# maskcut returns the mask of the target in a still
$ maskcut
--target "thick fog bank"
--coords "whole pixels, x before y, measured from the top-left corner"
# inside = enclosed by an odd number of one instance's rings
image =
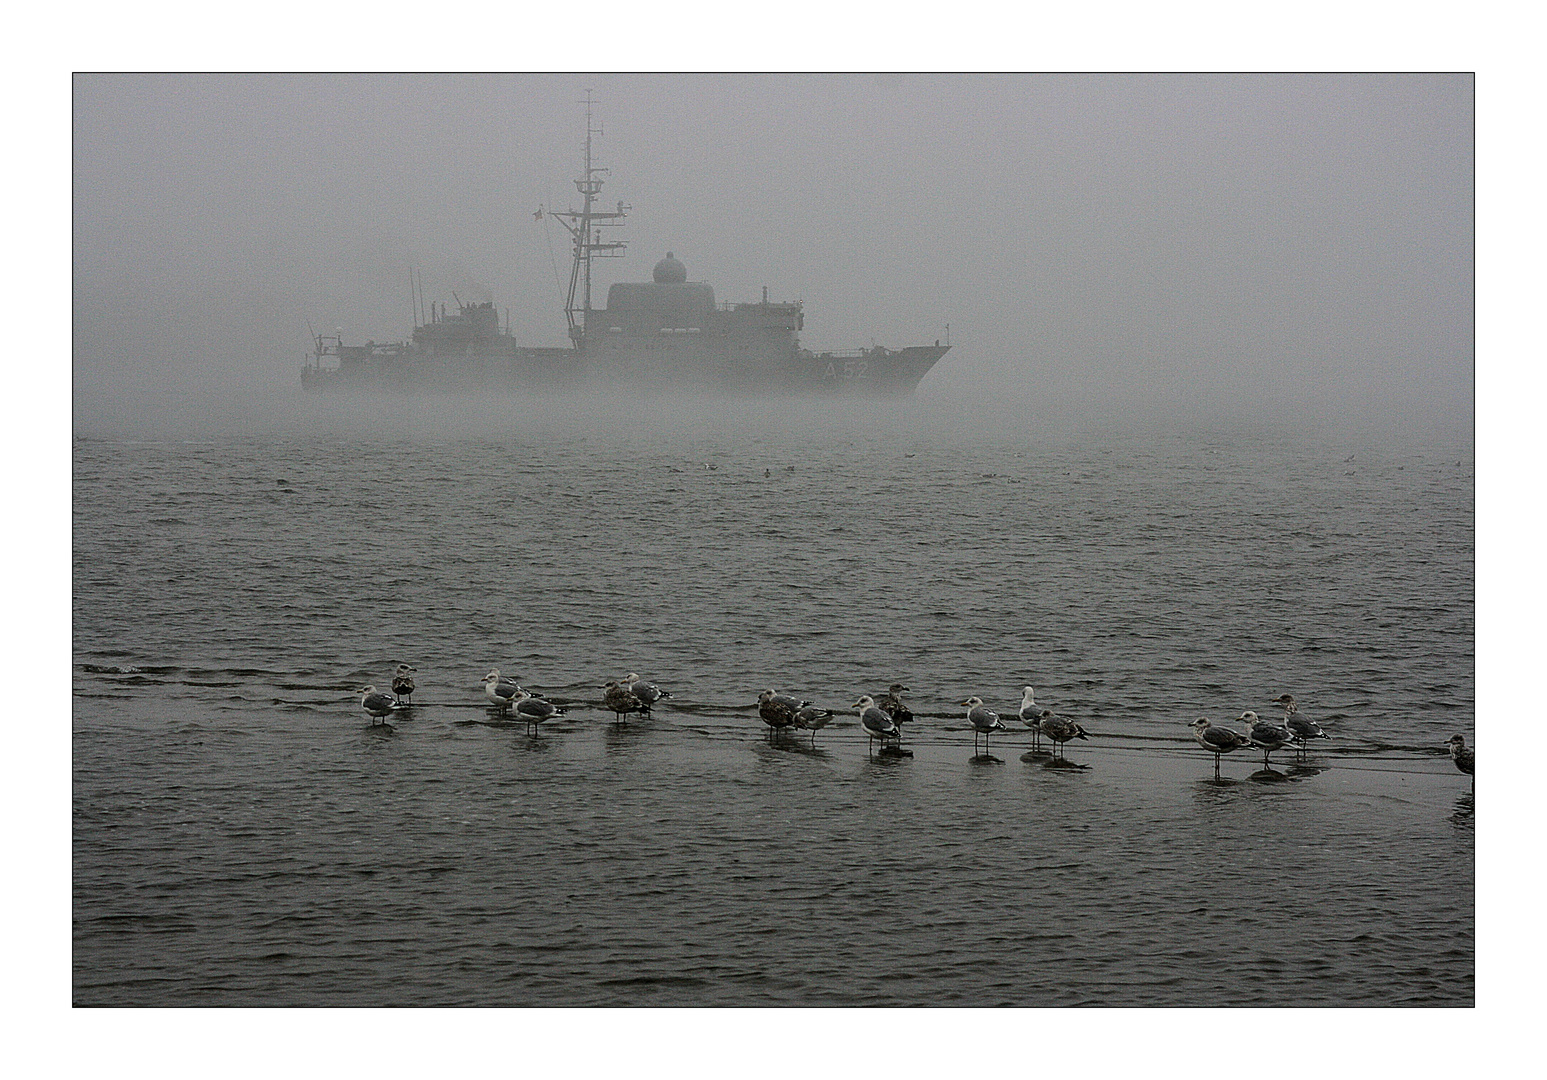
[[[235,394],[215,389],[166,395],[143,390],[108,395],[76,389],[74,427],[77,437],[124,440],[353,439],[373,442],[598,437],[679,440],[711,439],[726,445],[794,435],[826,441],[887,439],[924,444],[1033,444],[1039,441],[1240,435],[1304,442],[1422,444],[1437,441],[1469,455],[1474,438],[1469,387],[1439,401],[1430,394],[1403,396],[1375,387],[1363,399],[1332,401],[1289,392],[1252,398],[1231,390],[1139,385],[986,392],[923,389],[912,399],[881,400],[786,397],[750,398],[634,391],[550,396],[495,392],[476,395],[312,394],[295,387],[287,393]]]

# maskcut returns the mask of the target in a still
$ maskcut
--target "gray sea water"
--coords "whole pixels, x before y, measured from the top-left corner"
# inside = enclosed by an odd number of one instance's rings
[[[1458,730],[1474,741],[1473,464],[1469,440],[1312,435],[1247,426],[1138,434],[909,426],[906,416],[869,406],[549,415],[541,406],[450,430],[397,418],[379,402],[370,420],[192,439],[78,435],[74,444],[73,993],[77,1005],[1471,1005],[1474,1000],[1474,797],[1442,746]],[[871,757],[851,709],[815,737],[768,742],[753,699],[769,686],[839,709],[897,680],[912,687],[907,759]],[[1184,725],[1201,714],[1225,723],[1287,691],[1332,735],[1308,754],[1228,755],[1220,781]],[[977,755],[959,701],[976,693],[1012,720],[1025,684],[1092,732],[1054,768],[1017,729]],[[569,708],[533,736],[489,711],[479,681],[492,665]],[[614,725],[599,684],[634,670],[672,691],[652,717]],[[386,686],[398,661],[418,667],[415,706],[374,727],[358,705],[361,685]]]

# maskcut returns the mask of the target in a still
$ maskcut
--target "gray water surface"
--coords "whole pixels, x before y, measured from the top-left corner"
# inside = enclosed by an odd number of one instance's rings
[[[1434,440],[1339,442],[1237,431],[1149,436],[909,434],[902,426],[777,423],[760,413],[691,433],[632,424],[513,423],[484,436],[294,433],[195,441],[77,437],[74,456],[74,999],[77,1004],[399,1004],[1472,1005],[1474,998],[1473,798],[1442,744],[1474,723],[1473,497],[1471,448]],[[911,759],[871,758],[851,710],[815,737],[769,744],[752,703],[769,686],[839,709],[900,679],[912,688]],[[1225,723],[1287,691],[1333,735],[1307,755],[1227,756],[1220,783],[1184,725],[1200,714]],[[976,693],[1011,720],[1026,684],[1093,733],[1053,768],[1017,729],[977,756],[959,701]],[[478,681],[492,665],[570,707],[534,736],[490,713]],[[616,725],[598,707],[601,682],[633,670],[672,690],[653,717]],[[354,691],[386,683],[399,660],[418,666],[416,706],[373,728]]]

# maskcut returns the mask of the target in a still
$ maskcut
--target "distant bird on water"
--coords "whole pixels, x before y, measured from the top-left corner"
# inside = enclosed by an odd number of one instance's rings
[[[603,707],[615,713],[616,723],[621,724],[624,717],[630,713],[637,713],[645,711],[641,699],[626,685],[617,681],[610,681],[604,685]]]
[[[1039,730],[1053,740],[1059,752],[1059,757],[1063,756],[1064,744],[1076,738],[1087,741],[1088,733],[1079,723],[1046,711],[1039,721]]]
[[[489,701],[498,707],[502,715],[510,708],[515,698],[518,687],[515,681],[501,676],[497,668],[490,670],[484,678],[485,694]]]
[[[1215,778],[1219,779],[1221,754],[1230,752],[1242,747],[1250,745],[1250,740],[1245,736],[1235,731],[1220,727],[1213,727],[1207,718],[1200,717],[1189,725],[1193,730],[1195,738],[1203,748],[1212,752],[1215,760]]]
[[[530,692],[518,686],[513,701],[515,716],[527,722],[529,733],[535,734],[537,725],[556,716],[564,715],[565,709],[550,702],[533,696]]]
[[[757,701],[760,717],[768,727],[770,738],[780,731],[796,725],[798,712],[812,703],[791,696],[778,693],[772,689],[767,689],[760,694]]]
[[[620,683],[640,699],[641,707],[638,711],[643,715],[650,715],[653,704],[663,698],[670,698],[671,694],[663,690],[654,683],[643,681],[637,673],[630,672]]]
[[[1284,727],[1289,731],[1299,745],[1303,749],[1309,739],[1325,739],[1330,738],[1318,724],[1298,715],[1298,706],[1293,696],[1286,693],[1273,701],[1283,707],[1285,715]]]
[[[373,719],[373,724],[379,719],[383,719],[393,711],[394,707],[392,699],[387,695],[376,691],[374,685],[364,687],[361,691],[361,706]]]
[[[1040,722],[1043,718],[1052,716],[1051,711],[1035,703],[1034,690],[1032,686],[1023,686],[1023,698],[1018,714],[1023,723],[1029,727],[1033,736],[1033,751],[1039,751],[1041,730]]]
[[[997,713],[986,708],[982,699],[975,695],[960,703],[968,708],[967,718],[974,728],[975,740],[975,753],[977,749],[977,741],[979,734],[983,737],[986,745],[993,732],[1007,730]]]
[[[1288,728],[1271,724],[1260,719],[1255,712],[1248,710],[1239,716],[1237,721],[1245,724],[1247,737],[1253,745],[1264,750],[1264,767],[1269,767],[1269,753],[1293,742],[1294,737]]]
[[[1474,777],[1473,784],[1473,789],[1475,792],[1475,782],[1474,765],[1475,755],[1473,749],[1466,747],[1464,738],[1460,733],[1452,736],[1448,743],[1452,759],[1456,766],[1461,772]]]
[[[401,705],[403,697],[408,697],[410,701],[415,688],[415,684],[412,675],[417,669],[409,665],[401,663],[396,666],[391,685],[396,702]]]
[[[852,707],[858,711],[860,726],[870,740],[869,748],[873,750],[874,739],[882,740],[884,751],[888,739],[900,738],[900,731],[894,720],[876,705],[874,698],[869,695],[863,695]]]

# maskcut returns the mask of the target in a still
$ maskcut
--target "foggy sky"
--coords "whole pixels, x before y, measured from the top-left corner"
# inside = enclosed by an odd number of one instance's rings
[[[597,263],[597,306],[611,281],[642,281],[669,248],[724,301],[770,297],[806,301],[804,344],[815,349],[929,343],[949,332],[955,348],[919,386],[920,399],[1016,400],[1029,410],[1103,398],[1377,415],[1389,411],[1464,423],[1472,410],[1473,81],[1470,76],[77,76],[74,83],[74,378],[77,421],[87,422],[119,401],[199,396],[280,402],[295,396],[309,329],[342,327],[347,341],[402,340],[412,331],[407,268],[420,268],[430,298],[494,299],[524,345],[563,345],[567,233],[532,211],[574,205],[588,86],[597,100],[599,162],[612,170],[601,201],[630,203],[627,258]]]

